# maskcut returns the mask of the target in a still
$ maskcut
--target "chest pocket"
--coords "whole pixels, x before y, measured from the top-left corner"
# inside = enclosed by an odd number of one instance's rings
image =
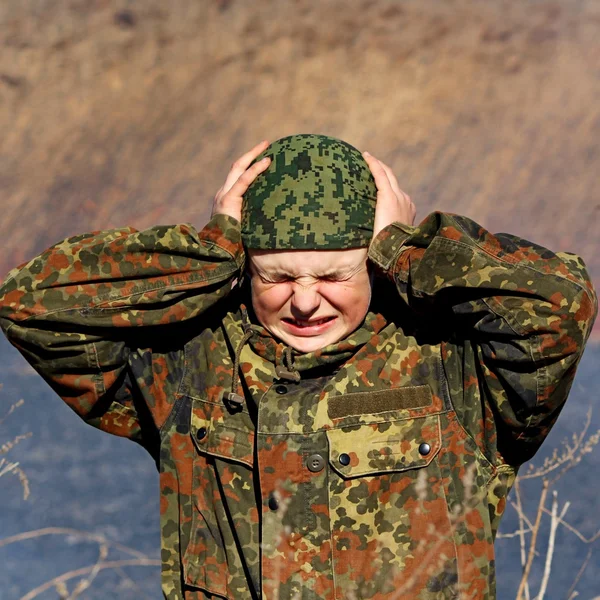
[[[182,546],[187,542],[183,556],[185,584],[194,589],[201,589],[225,598],[243,597],[236,591],[245,580],[243,568],[235,546],[235,531],[245,531],[253,527],[250,510],[255,501],[252,483],[252,469],[254,458],[254,430],[249,414],[244,411],[232,412],[224,405],[193,399],[190,418],[190,432],[194,448],[192,475],[192,500],[187,519],[182,520],[181,531]]]
[[[377,422],[334,429],[327,432],[329,447],[329,458],[331,466],[341,477],[348,478],[390,472],[396,472],[428,466],[438,453],[441,446],[441,438],[439,416],[431,416],[387,422]]]
[[[441,448],[440,413],[445,412],[441,398],[433,396],[429,386],[423,385],[346,395],[330,398],[328,410],[335,427],[327,431],[330,464],[335,471],[345,478],[388,472],[397,472],[429,466]]]
[[[254,450],[254,433],[249,415],[242,412],[230,414],[224,406],[202,402],[196,403],[192,406],[190,429],[196,448],[200,453],[244,464],[252,469]]]
[[[340,396],[328,399],[328,411],[334,427],[327,431],[330,470],[329,485],[332,535],[334,540],[333,557],[335,577],[341,589],[352,590],[360,598],[362,593],[355,583],[362,579],[370,582],[369,592],[393,595],[393,591],[413,581],[415,586],[401,598],[414,597],[435,600],[455,598],[457,574],[456,553],[452,536],[452,525],[438,459],[442,450],[441,415],[448,411],[441,400],[425,385]],[[347,567],[350,562],[354,566],[351,573]],[[355,551],[359,542],[363,552]]]

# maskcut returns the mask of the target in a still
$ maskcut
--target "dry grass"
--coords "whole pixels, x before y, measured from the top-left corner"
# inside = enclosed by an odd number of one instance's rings
[[[518,537],[520,542],[522,573],[516,600],[542,600],[547,597],[548,588],[551,583],[557,529],[562,527],[578,538],[583,544],[590,545],[588,553],[573,581],[566,600],[572,600],[578,596],[576,588],[590,561],[593,551],[592,544],[600,538],[600,527],[594,534],[586,536],[578,529],[569,523],[565,518],[572,502],[568,501],[560,507],[556,485],[567,472],[581,465],[583,459],[594,451],[600,440],[600,430],[590,434],[589,430],[592,414],[590,409],[580,432],[574,433],[571,438],[566,440],[540,465],[531,464],[516,480],[510,506],[517,512],[519,526],[516,531],[498,534],[498,539]],[[534,518],[531,517],[532,503],[525,507],[522,501],[522,482],[533,479],[539,480],[541,484]],[[531,574],[535,561],[541,565],[542,577],[537,595],[531,593]],[[542,530],[544,516],[549,518],[548,539],[541,549],[537,543]],[[552,496],[549,510],[546,503],[550,492]]]
[[[131,587],[138,590],[140,598],[147,597],[143,591],[124,571],[124,567],[160,566],[160,560],[153,559],[136,550],[109,540],[103,536],[73,529],[49,527],[0,538],[0,548],[25,541],[52,535],[89,542],[95,542],[98,546],[97,560],[93,564],[76,569],[69,570],[33,588],[18,600],[32,600],[51,590],[57,592],[59,600],[75,600],[81,597],[84,592],[90,588],[99,573],[109,569],[118,572],[121,578],[127,581]],[[30,481],[18,462],[7,456],[21,441],[31,438],[30,432],[3,441],[0,437],[0,478],[12,474],[19,478],[22,488],[23,500],[28,500],[30,493]],[[0,420],[0,432],[5,421],[26,403],[21,399],[11,405],[6,413]],[[114,553],[125,554],[127,558],[112,557]],[[0,393],[3,385],[0,384]]]
[[[417,205],[419,219],[435,208],[469,215],[492,230],[511,231],[555,249],[576,251],[584,256],[596,280],[600,282],[600,204],[596,194],[600,116],[600,6],[591,0],[569,3],[550,1],[477,3],[470,0],[371,1],[260,0],[251,4],[234,0],[161,2],[154,0],[129,5],[120,0],[8,0],[0,4],[0,180],[2,191],[2,219],[0,226],[5,252],[0,258],[0,273],[68,234],[123,224],[145,227],[160,222],[190,221],[201,226],[207,214],[207,205],[234,157],[259,140],[307,130],[337,135],[388,160]]]
[[[98,543],[98,556],[95,563],[81,568],[69,570],[37,586],[22,596],[19,600],[33,600],[49,590],[55,590],[60,600],[75,600],[91,587],[98,574],[104,570],[115,570],[134,587],[138,589],[141,597],[145,597],[145,593],[137,585],[123,570],[123,567],[160,566],[161,562],[133,549],[118,543],[112,542],[101,535],[96,535],[77,530],[62,528],[44,528],[0,539],[0,548],[12,544],[26,540],[36,539],[48,535],[54,535],[75,538],[85,541],[92,541]],[[130,558],[122,559],[110,559],[109,554],[111,548],[115,549],[130,556]],[[77,580],[75,584],[69,589],[70,580]]]
[[[26,474],[19,465],[19,462],[12,460],[8,455],[15,446],[24,440],[31,437],[31,432],[19,435],[7,440],[0,439],[0,477],[10,474],[16,475],[19,479],[22,487],[23,499],[27,500],[30,494],[30,485],[29,480]],[[0,427],[10,415],[24,404],[24,400],[21,399],[10,406],[6,414],[0,420]],[[2,390],[2,384],[0,384],[0,393]]]

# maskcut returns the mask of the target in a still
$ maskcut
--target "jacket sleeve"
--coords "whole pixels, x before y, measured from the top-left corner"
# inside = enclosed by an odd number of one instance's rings
[[[597,314],[597,298],[582,260],[574,254],[553,252],[512,235],[504,234],[493,235],[471,220],[460,216],[434,212],[417,227],[391,224],[378,234],[370,247],[369,256],[395,284],[400,295],[414,312],[451,324],[443,355],[449,372],[450,395],[466,428],[477,438],[488,427],[486,411],[469,405],[481,400],[490,407],[498,435],[508,438],[508,445],[519,449],[518,462],[528,459],[537,449],[549,431],[566,399],[580,358]]]
[[[243,268],[245,258],[237,221],[225,215],[216,215],[199,234],[191,225],[156,227],[143,231],[127,228],[93,233],[70,238],[53,246],[30,262],[10,272],[0,288],[0,324],[9,340],[74,411],[91,424],[107,431],[143,442],[143,419],[133,389],[143,387],[152,397],[151,417],[158,428],[169,410],[166,386],[175,386],[173,374],[165,373],[171,351],[153,349],[153,341],[167,340],[176,325],[199,316],[228,294]],[[138,364],[137,375],[131,376],[131,362]]]

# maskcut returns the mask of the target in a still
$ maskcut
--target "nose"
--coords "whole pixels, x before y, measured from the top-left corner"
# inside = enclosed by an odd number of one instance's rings
[[[294,285],[293,294],[291,300],[291,304],[292,314],[296,317],[307,317],[316,312],[320,305],[321,297],[316,288],[312,285],[304,286],[296,282]]]

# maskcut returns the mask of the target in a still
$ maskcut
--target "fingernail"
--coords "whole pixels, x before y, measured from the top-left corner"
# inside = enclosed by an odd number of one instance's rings
[[[363,151],[363,156],[370,156],[369,152],[365,151],[364,153]]]

